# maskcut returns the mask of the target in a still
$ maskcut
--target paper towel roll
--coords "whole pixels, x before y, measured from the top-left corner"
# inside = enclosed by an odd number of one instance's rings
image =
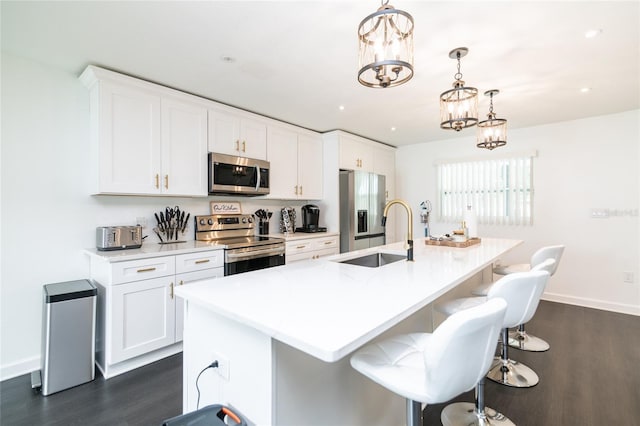
[[[468,231],[468,237],[473,238],[478,237],[477,220],[476,214],[471,205],[468,205],[464,213],[464,220],[466,224]]]

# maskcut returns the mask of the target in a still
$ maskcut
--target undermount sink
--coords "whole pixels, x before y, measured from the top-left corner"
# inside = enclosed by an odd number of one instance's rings
[[[406,255],[402,255],[387,253],[374,253],[367,255],[363,256],[349,259],[338,262],[348,264],[349,264],[374,268],[382,266],[402,260],[406,260]]]

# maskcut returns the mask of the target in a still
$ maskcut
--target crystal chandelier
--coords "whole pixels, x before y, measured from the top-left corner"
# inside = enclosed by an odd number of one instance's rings
[[[457,60],[457,72],[454,76],[455,80],[453,84],[453,89],[443,92],[440,96],[440,110],[441,122],[440,127],[443,129],[459,131],[464,128],[470,127],[476,124],[478,120],[477,116],[478,90],[472,87],[465,87],[465,82],[461,80],[462,76],[460,69],[460,59],[468,53],[468,49],[464,47],[460,47],[451,51],[449,57]]]
[[[366,17],[360,24],[358,29],[359,49],[359,62],[358,81],[365,86],[375,88],[385,88],[400,85],[410,80],[413,75],[413,33],[414,23],[411,15],[388,4],[388,0],[383,0],[380,8],[374,13]]]
[[[507,119],[498,119],[493,111],[493,97],[499,93],[499,90],[494,89],[484,93],[485,95],[490,97],[490,105],[489,112],[487,115],[487,120],[482,121],[477,124],[477,147],[491,150],[506,145]]]

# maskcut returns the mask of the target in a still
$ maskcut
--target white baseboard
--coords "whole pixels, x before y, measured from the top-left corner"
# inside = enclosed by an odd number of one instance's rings
[[[640,306],[638,305],[615,303],[594,299],[564,295],[562,294],[549,293],[545,292],[541,299],[544,300],[591,308],[609,311],[626,314],[640,316]]]
[[[29,358],[11,364],[1,365],[0,368],[0,381],[6,380],[30,373],[41,368],[41,356],[36,356]]]
[[[113,377],[178,353],[182,351],[182,341],[172,345],[138,357],[120,363],[114,366],[110,366],[106,372],[102,366],[96,363],[100,371],[106,379]],[[41,356],[36,356],[11,364],[0,366],[0,381],[6,380],[30,373],[33,371],[41,369]]]

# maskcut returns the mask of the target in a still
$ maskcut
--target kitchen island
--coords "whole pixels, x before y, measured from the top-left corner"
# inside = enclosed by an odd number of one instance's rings
[[[399,243],[344,254],[321,260],[308,261],[227,277],[213,281],[201,281],[176,290],[176,294],[186,300],[184,342],[183,411],[196,410],[198,397],[196,378],[202,370],[217,359],[219,367],[204,372],[199,379],[200,407],[213,403],[224,403],[235,407],[257,425],[379,425],[404,424],[404,403],[402,399],[361,376],[350,367],[349,356],[353,351],[375,339],[394,334],[415,331],[431,331],[432,323],[430,304],[440,297],[451,297],[451,290],[491,279],[491,263],[519,244],[519,240],[484,238],[480,244],[464,248],[455,248],[426,245],[423,239],[415,241],[414,262],[403,260],[376,268],[340,263],[345,260],[376,252],[406,254],[403,244]]]

